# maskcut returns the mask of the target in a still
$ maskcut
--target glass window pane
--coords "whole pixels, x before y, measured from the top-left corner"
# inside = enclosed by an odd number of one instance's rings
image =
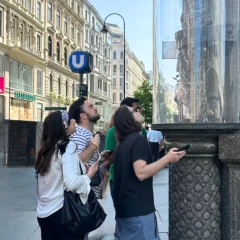
[[[43,113],[43,104],[41,103],[37,103],[37,120],[38,122],[42,122],[43,120],[43,115],[42,117]]]
[[[48,20],[51,21],[52,21],[52,3],[49,2],[48,5]]]
[[[4,76],[4,56],[2,55],[0,55],[0,76]]]
[[[41,70],[37,70],[37,94],[42,95],[42,71]]]
[[[41,19],[41,3],[39,2],[37,2],[37,17],[40,21]]]

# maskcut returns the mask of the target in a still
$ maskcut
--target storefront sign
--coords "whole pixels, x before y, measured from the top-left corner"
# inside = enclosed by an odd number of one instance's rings
[[[5,92],[5,78],[4,77],[0,77],[0,94],[4,94]]]
[[[36,101],[36,97],[35,96],[22,93],[18,92],[14,92],[15,98],[22,99],[28,101]]]

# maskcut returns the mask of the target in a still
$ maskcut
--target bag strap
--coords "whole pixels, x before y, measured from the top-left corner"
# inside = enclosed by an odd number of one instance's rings
[[[81,175],[83,175],[83,172],[80,161],[79,160],[79,164]]]

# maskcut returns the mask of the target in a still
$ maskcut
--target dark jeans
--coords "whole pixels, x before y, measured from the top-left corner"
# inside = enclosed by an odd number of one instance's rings
[[[84,236],[86,235],[80,235],[71,233],[67,230],[65,225],[61,224],[61,215],[62,209],[59,210],[46,218],[38,218],[38,222],[41,229],[41,236],[42,240],[84,240]]]
[[[153,157],[153,161],[156,161],[158,159],[159,149],[159,143],[157,142],[149,142],[149,144],[151,148]]]

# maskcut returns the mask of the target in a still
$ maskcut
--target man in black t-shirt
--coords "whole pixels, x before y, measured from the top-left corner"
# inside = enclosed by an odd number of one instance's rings
[[[153,176],[167,165],[176,162],[185,155],[185,151],[177,152],[176,148],[171,149],[168,154],[161,159],[161,161],[152,162],[152,153],[146,138],[140,134],[141,128],[140,124],[135,121],[130,107],[125,106],[121,106],[114,115],[113,120],[118,142],[116,149],[114,162],[115,166],[114,171],[114,193],[113,197],[116,214],[116,231],[115,236],[117,240],[142,240],[159,239],[156,218],[154,214],[155,210],[153,192]]]

